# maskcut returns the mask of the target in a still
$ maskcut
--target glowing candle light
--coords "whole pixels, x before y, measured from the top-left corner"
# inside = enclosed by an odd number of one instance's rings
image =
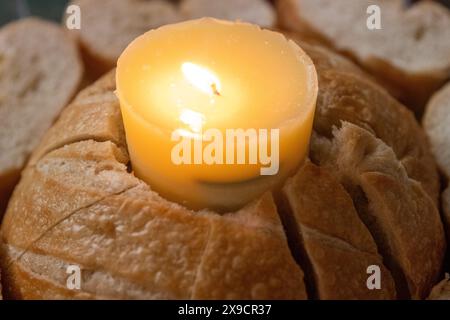
[[[207,208],[222,210],[230,210],[240,207],[265,191],[278,186],[291,174],[307,154],[317,94],[317,76],[311,60],[296,44],[287,40],[280,34],[245,23],[234,23],[205,18],[162,27],[151,31],[136,39],[124,52],[118,61],[117,78],[117,94],[120,100],[130,157],[135,174],[164,196],[196,209]]]

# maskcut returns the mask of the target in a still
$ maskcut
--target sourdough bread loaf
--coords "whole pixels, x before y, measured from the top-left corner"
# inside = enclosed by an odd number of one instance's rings
[[[71,4],[79,6],[82,14],[81,21],[81,29],[72,31],[78,40],[82,49],[84,59],[89,71],[94,78],[99,76],[116,66],[116,62],[121,53],[131,41],[139,35],[151,29],[167,24],[176,22],[180,20],[179,15],[174,5],[168,1],[158,0],[147,1],[135,0],[73,0]]]
[[[205,17],[211,17],[221,19],[234,21],[237,20],[256,24],[267,28],[274,27],[276,22],[276,14],[271,4],[266,0],[229,0],[225,1],[221,0],[182,0],[180,6],[180,11],[184,19],[195,19]]]
[[[76,44],[58,25],[33,18],[29,18],[6,25],[0,29],[0,215],[5,207],[12,189],[19,179],[20,173],[31,152],[38,144],[45,132],[76,92],[82,78],[83,70]]]
[[[426,138],[411,113],[370,80],[351,62],[316,46],[304,46],[315,62],[322,84],[318,102],[311,156],[286,183],[281,193],[268,193],[236,212],[221,214],[209,211],[194,212],[161,197],[131,173],[118,102],[114,95],[114,71],[80,94],[46,135],[32,157],[14,194],[1,228],[2,264],[6,297],[42,299],[72,298],[203,299],[360,299],[425,298],[438,278],[446,245],[440,218],[435,204],[438,194],[438,179]],[[83,275],[80,291],[67,289],[67,268],[71,265],[79,266]],[[379,266],[382,286],[378,291],[367,288],[368,266]],[[386,112],[387,105],[394,111]]]
[[[384,85],[407,105],[420,115],[430,95],[450,77],[450,38],[445,30],[450,30],[450,13],[448,9],[434,1],[421,1],[409,8],[404,7],[404,0],[277,0],[280,22],[285,28],[307,34],[338,50],[347,54],[380,79],[380,83]],[[368,30],[367,25],[367,8],[371,5],[378,5],[381,11],[381,30]]]
[[[450,100],[450,84],[448,84],[435,94],[429,102],[426,109],[423,120],[423,126],[429,138],[433,152],[440,170],[444,176],[447,184],[447,188],[442,195],[442,206],[446,220],[448,229],[450,232],[450,187],[448,183],[450,180]]]

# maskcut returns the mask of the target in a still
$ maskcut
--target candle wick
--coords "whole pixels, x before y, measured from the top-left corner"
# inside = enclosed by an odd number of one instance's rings
[[[213,93],[218,96],[221,96],[220,92],[218,91],[217,86],[215,83],[212,83],[211,86]]]

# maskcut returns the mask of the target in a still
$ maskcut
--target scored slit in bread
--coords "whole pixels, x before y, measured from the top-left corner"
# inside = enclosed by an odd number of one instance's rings
[[[361,219],[366,225],[377,242],[379,251],[383,255],[385,263],[394,277],[399,298],[423,299],[437,280],[441,271],[440,261],[444,258],[446,248],[444,231],[438,209],[419,183],[409,177],[404,167],[390,147],[363,128],[344,122],[341,128],[333,130],[333,139],[329,141],[321,136],[313,139],[311,150],[312,156],[320,165],[332,171],[352,197]]]
[[[358,216],[350,196],[330,171],[307,161],[301,167],[295,176],[287,181],[282,192],[285,210],[280,210],[290,239],[292,239],[295,247],[293,251],[298,253],[297,260],[302,265],[306,275],[305,280],[311,289],[313,297],[317,299],[368,299],[396,299],[396,292],[391,274],[384,265],[382,257],[378,253],[377,247],[369,231]],[[366,282],[367,278],[367,268],[373,264],[380,268],[383,285],[379,290],[368,290]]]
[[[380,251],[380,239],[360,216],[357,199],[337,173],[339,168],[332,160],[322,167],[307,162],[286,186],[287,208],[275,201],[270,193],[248,205],[238,212],[221,215],[208,211],[194,212],[162,198],[128,171],[129,162],[118,102],[113,93],[115,87],[113,71],[92,86],[81,92],[46,135],[34,154],[14,195],[2,226],[2,261],[5,290],[8,296],[18,298],[230,298],[266,298],[383,299],[395,297],[399,291],[389,279],[398,275],[384,265],[385,252]],[[440,221],[436,219],[436,209],[431,199],[437,200],[438,180],[426,141],[414,117],[383,90],[365,77],[358,67],[325,49],[305,45],[316,65],[322,86],[317,106],[315,130],[326,141],[336,144],[338,151],[349,147],[344,143],[335,143],[333,127],[340,127],[343,120],[354,124],[350,132],[361,130],[368,136],[361,144],[376,141],[390,152],[391,163],[402,170],[402,175],[386,178],[394,187],[406,182],[415,190],[416,200],[423,204],[423,213],[432,223],[419,232],[429,239],[415,249],[408,247],[406,259],[414,252],[419,265],[403,269],[411,279],[407,294],[416,299],[427,295],[437,271],[442,265],[441,251],[445,246]],[[384,289],[367,292],[364,276],[369,263],[379,264],[384,276]],[[70,291],[65,286],[65,268],[69,263],[79,265],[84,273],[81,291]],[[314,268],[305,271],[306,262],[297,256],[303,246],[295,242],[286,221],[298,221],[297,229],[304,233],[306,255]],[[383,202],[394,205],[399,200],[389,198],[388,190],[373,190],[368,188],[379,183],[367,183],[367,197],[372,203]],[[313,216],[330,217],[334,212],[317,199],[323,199],[342,204],[342,213],[334,217],[339,222],[323,225]],[[417,228],[416,219],[400,219],[389,230],[389,235]],[[407,217],[413,204],[405,189],[398,188],[397,193],[406,203],[398,210]],[[308,181],[312,188],[303,200],[299,195],[299,185],[294,181]],[[382,168],[374,168],[380,172],[366,179],[384,178]],[[288,235],[287,239],[278,214],[282,215]],[[373,207],[382,214],[392,209]],[[390,113],[383,111],[387,104],[393,109]],[[317,163],[320,158],[316,152],[313,160]],[[335,289],[340,284],[347,286],[341,290]]]
[[[431,153],[429,144],[424,133],[411,112],[393,98],[387,92],[368,77],[351,62],[324,48],[303,43],[302,46],[305,51],[312,59],[318,71],[319,81],[319,91],[314,122],[314,131],[323,136],[332,137],[333,127],[340,127],[342,121],[346,121],[357,125],[367,130],[391,147],[411,178],[420,182],[429,195],[437,205],[439,197],[439,178],[434,159]]]
[[[30,188],[20,188],[9,212],[14,213],[6,217],[3,226],[4,251],[6,255],[4,271],[6,292],[14,298],[43,298],[50,299],[64,297],[84,298],[185,299],[219,298],[238,299],[300,299],[306,297],[303,286],[303,274],[292,259],[271,195],[268,194],[237,212],[223,216],[208,212],[193,212],[183,207],[165,200],[128,172],[126,167],[127,157],[111,141],[99,142],[90,140],[72,143],[49,153],[25,171],[22,185]],[[73,264],[81,266],[87,276],[80,291],[71,291],[65,287],[65,269],[53,266],[56,262],[65,265]],[[33,218],[38,212],[41,216],[38,223]]]

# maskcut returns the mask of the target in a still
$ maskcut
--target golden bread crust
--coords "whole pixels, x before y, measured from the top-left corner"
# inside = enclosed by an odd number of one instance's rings
[[[312,148],[312,155],[321,165],[330,169],[352,196],[361,218],[377,241],[378,247],[394,277],[400,298],[411,297],[417,299],[425,298],[439,276],[446,247],[444,231],[438,209],[429,196],[417,181],[411,179],[391,148],[368,131],[352,124],[344,122],[341,129],[334,129],[332,141],[321,137],[313,139]]]
[[[6,277],[14,280],[14,286],[8,286],[8,294],[16,298],[34,298],[42,282],[55,285],[64,292],[65,278],[52,270],[42,259],[54,264],[54,259],[77,265],[89,275],[83,281],[83,290],[74,296],[146,299],[188,299],[192,298],[213,299],[297,299],[306,298],[303,281],[303,274],[292,258],[272,198],[268,194],[240,211],[222,216],[211,212],[196,213],[162,199],[146,185],[128,173],[122,161],[128,159],[110,142],[97,142],[91,140],[73,143],[49,153],[33,166],[28,168],[21,183],[23,194],[19,190],[13,198],[8,217],[4,222],[3,229],[5,251],[11,266],[6,266]],[[117,281],[97,283],[98,272],[105,273]],[[52,294],[42,290],[43,298],[52,298]],[[42,254],[41,259],[28,259],[34,254]],[[116,284],[121,284],[124,289],[117,291]],[[28,215],[40,216],[37,222]],[[34,285],[36,290],[21,290]],[[66,206],[60,205],[72,198]],[[20,252],[12,259],[14,251]],[[64,274],[63,267],[58,273]],[[40,279],[34,284],[34,278]],[[44,265],[40,267],[36,261]]]
[[[422,129],[415,119],[413,114],[367,76],[364,72],[351,62],[331,51],[316,45],[302,44],[304,49],[314,62],[319,75],[319,91],[314,122],[314,129],[319,135],[331,137],[333,128],[340,127],[342,121],[346,121],[366,129],[382,140],[393,149],[397,157],[401,161],[411,178],[421,182],[424,188],[437,205],[439,197],[439,180],[435,162],[430,150],[430,146]]]
[[[392,276],[383,263],[382,258],[378,253],[376,245],[368,230],[359,218],[349,195],[338,181],[325,169],[306,161],[294,177],[288,180],[283,189],[283,195],[292,211],[287,215],[292,215],[294,223],[291,224],[292,231],[298,239],[298,244],[307,254],[311,270],[308,275],[316,289],[316,298],[323,299],[395,299],[396,293]],[[381,290],[369,290],[366,283],[368,275],[367,268],[372,265],[380,266],[383,283]],[[288,221],[289,217],[285,217]]]

